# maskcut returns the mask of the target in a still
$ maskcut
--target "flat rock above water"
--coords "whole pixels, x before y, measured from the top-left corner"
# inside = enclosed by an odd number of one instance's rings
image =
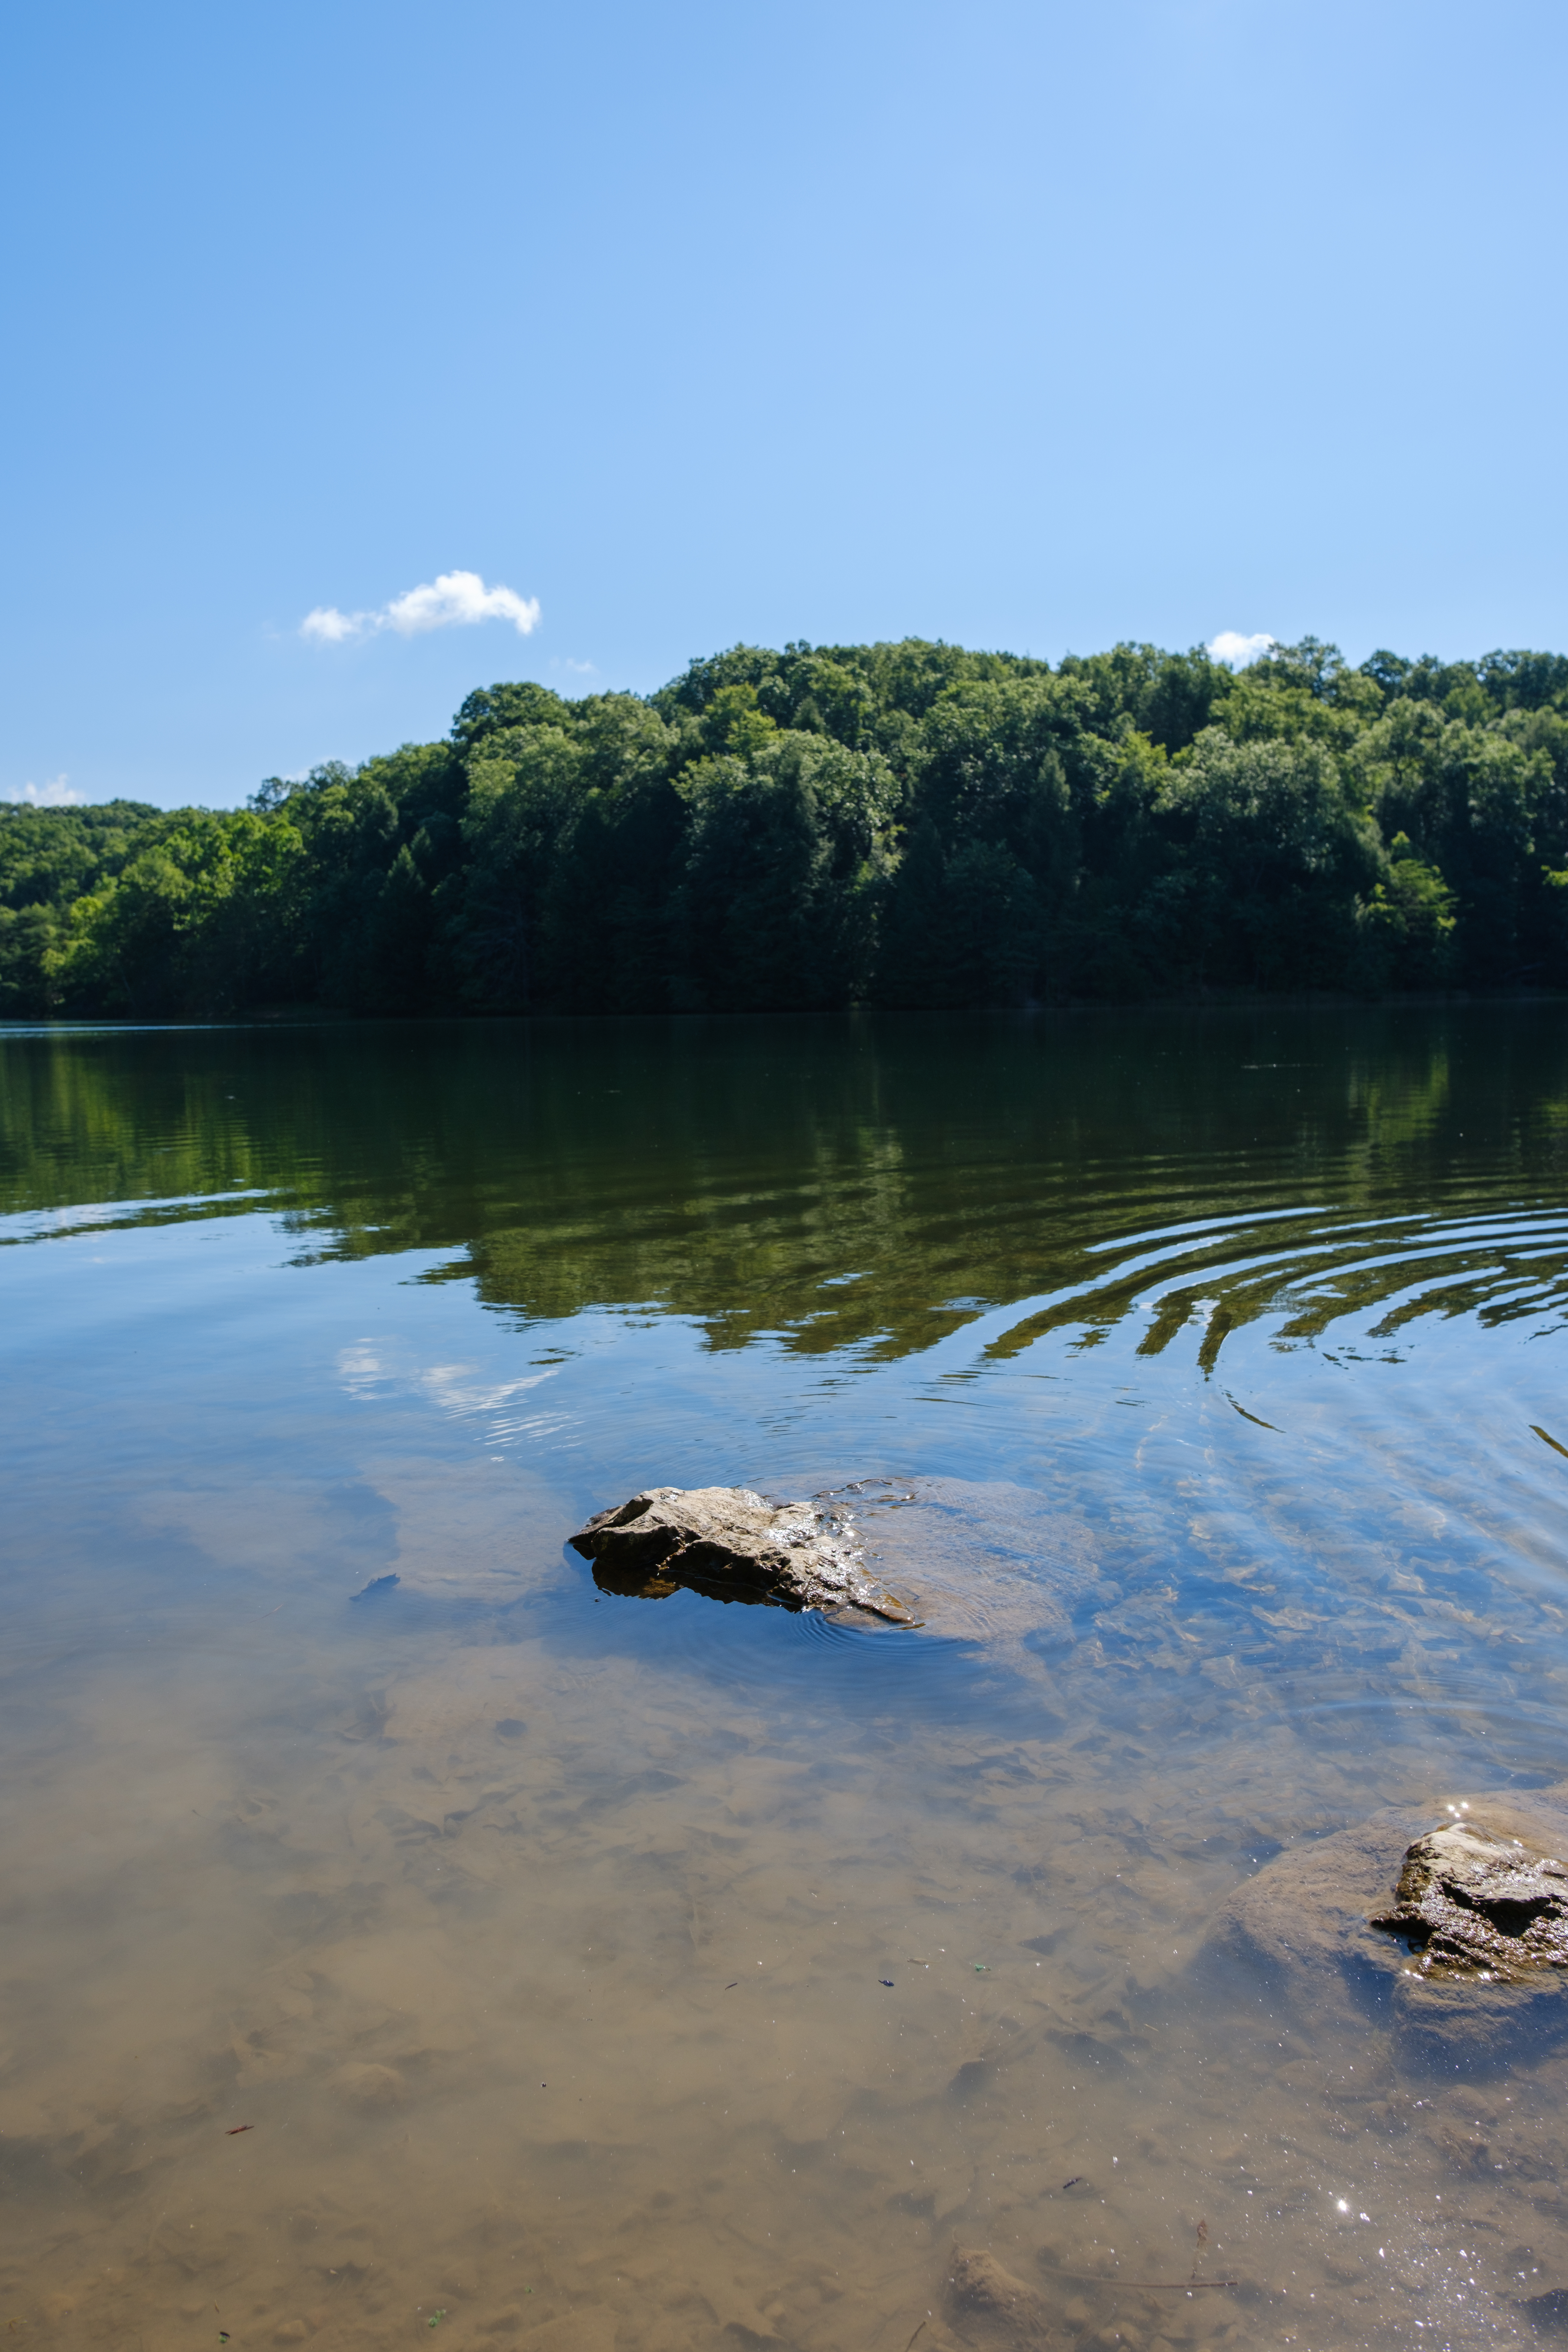
[[[1568,2030],[1568,1790],[1479,1797],[1439,1825],[1406,1808],[1385,1808],[1351,1829],[1289,1849],[1236,1891],[1216,1916],[1215,1941],[1234,1956],[1271,1974],[1293,2021],[1327,2022],[1337,2011],[1342,2022],[1384,2004],[1411,2053],[1484,2063],[1500,2061],[1521,2032],[1556,2036]]]
[[[1568,1868],[1553,1855],[1533,1851],[1519,1837],[1503,1836],[1468,1818],[1444,1826],[1416,1840],[1406,1851],[1393,1906],[1373,1917],[1369,1925],[1397,1936],[1418,1958],[1420,1971],[1479,1981],[1522,1982],[1542,1969],[1568,1969]]]
[[[770,1601],[795,1610],[852,1608],[896,1623],[912,1622],[910,1611],[865,1571],[862,1550],[844,1517],[818,1502],[776,1504],[742,1487],[680,1488],[661,1486],[594,1516],[569,1539],[579,1552],[594,1560],[601,1583],[654,1599],[684,1585],[728,1599]]]
[[[1054,1497],[1005,1482],[868,1476],[814,1496],[807,1502],[779,1505],[746,1489],[651,1489],[615,1510],[597,1514],[570,1540],[595,1563],[595,1580],[605,1589],[652,1600],[686,1586],[716,1598],[844,1612],[868,1610],[890,1622],[924,1627],[932,1635],[977,1643],[1034,1682],[1042,1679],[1042,1643],[1061,1662],[1071,1614],[1099,1598],[1115,1603],[1122,1594],[1099,1566],[1092,1533]],[[715,1496],[721,1507],[717,1523],[708,1521],[705,1505]],[[729,1549],[727,1559],[709,1547],[715,1538]],[[1149,1627],[1140,1623],[1140,1647],[1147,1649]],[[657,1507],[645,1528],[643,1506]]]

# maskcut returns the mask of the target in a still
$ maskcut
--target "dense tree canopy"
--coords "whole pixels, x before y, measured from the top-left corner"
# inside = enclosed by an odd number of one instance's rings
[[[1381,653],[1352,668],[1334,647],[1308,638],[1234,674],[1206,656],[1132,645],[1058,664],[928,643],[730,649],[646,698],[614,692],[568,701],[538,684],[499,684],[468,697],[447,740],[264,784],[244,812],[159,811],[137,804],[0,811],[0,1013],[200,1016],[310,1005],[374,1013],[700,1010],[1123,1000],[1193,992],[1568,986],[1568,656],[1513,651],[1453,665]]]

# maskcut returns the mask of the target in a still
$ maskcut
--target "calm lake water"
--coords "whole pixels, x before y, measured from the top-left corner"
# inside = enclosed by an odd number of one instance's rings
[[[0,1354],[5,1459],[0,1801],[0,2341],[151,2352],[219,2345],[647,2352],[773,2345],[837,2352],[991,2345],[1432,2347],[1529,2340],[1568,2310],[1562,2049],[1525,2050],[1506,2073],[1415,2071],[1384,2021],[1281,2002],[1205,1940],[1224,1900],[1277,1856],[1394,1804],[1426,1814],[1568,1781],[1568,1021],[1541,1008],[0,1032]],[[602,1589],[563,1540],[589,1512],[653,1484],[741,1483],[785,1497],[850,1485],[879,1571],[921,1603],[920,1632]],[[990,2318],[951,2303],[953,2246],[988,2250],[1035,2297]]]

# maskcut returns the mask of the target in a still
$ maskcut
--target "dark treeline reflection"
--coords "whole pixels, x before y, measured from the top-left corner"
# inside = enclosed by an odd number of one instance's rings
[[[596,1306],[638,1307],[695,1318],[717,1348],[768,1334],[794,1351],[905,1355],[995,1309],[984,1343],[1004,1354],[1054,1326],[1093,1338],[1134,1313],[1153,1352],[1191,1324],[1205,1363],[1236,1325],[1268,1312],[1283,1341],[1317,1337],[1348,1311],[1381,1307],[1388,1336],[1421,1312],[1537,1315],[1558,1300],[1568,1259],[1557,1216],[1568,1128],[1568,1037],[1552,1007],[1369,1012],[897,1015],[563,1023],[420,1023],[173,1032],[14,1034],[0,1044],[5,1113],[0,1163],[10,1239],[47,1238],[87,1203],[105,1224],[265,1210],[281,1215],[302,1259],[421,1250],[451,1255],[425,1278],[472,1277],[488,1305],[547,1320]]]
[[[1568,656],[1515,651],[1451,665],[1379,653],[1357,668],[1310,637],[1236,674],[1205,656],[1131,645],[1058,664],[927,643],[731,649],[647,698],[609,692],[568,701],[535,683],[502,684],[469,695],[444,740],[263,785],[246,810],[0,809],[0,1013],[203,1018],[300,1005],[373,1013],[747,1011],[1123,1002],[1210,993],[1568,987]]]

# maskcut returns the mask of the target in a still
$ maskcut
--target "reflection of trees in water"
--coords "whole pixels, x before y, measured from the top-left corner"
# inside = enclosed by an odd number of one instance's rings
[[[763,1337],[802,1355],[908,1356],[993,1310],[984,1341],[1004,1355],[1054,1329],[1092,1343],[1132,1315],[1148,1318],[1141,1351],[1157,1354],[1192,1328],[1205,1368],[1238,1325],[1276,1316],[1280,1344],[1319,1340],[1348,1317],[1382,1313],[1373,1337],[1391,1339],[1424,1312],[1505,1319],[1552,1310],[1563,1294],[1568,1240],[1539,1210],[1559,1192],[1568,1103],[1556,1014],[1548,1007],[1466,1011],[856,1018],[374,1025],[46,1035],[6,1042],[2,1171],[9,1210],[143,1201],[137,1221],[236,1213],[263,1197],[310,1258],[449,1249],[454,1260],[425,1279],[473,1278],[485,1303],[537,1321],[607,1305],[690,1316],[718,1349]]]

